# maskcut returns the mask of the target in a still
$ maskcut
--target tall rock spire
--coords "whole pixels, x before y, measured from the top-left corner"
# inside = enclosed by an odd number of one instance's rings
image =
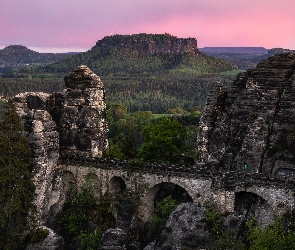
[[[107,137],[108,129],[106,118],[106,110],[104,86],[99,77],[95,74],[85,65],[81,65],[68,74],[64,79],[67,88],[66,93],[66,97],[60,121],[60,151],[61,157],[71,156],[102,157],[102,151],[108,147],[108,141]]]

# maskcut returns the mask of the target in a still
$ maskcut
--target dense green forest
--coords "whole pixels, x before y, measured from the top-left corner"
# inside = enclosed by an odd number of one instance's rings
[[[145,34],[129,35],[119,35],[109,36],[99,40],[93,48],[87,52],[78,54],[61,61],[43,66],[29,66],[22,68],[16,68],[2,75],[0,79],[0,94],[6,97],[25,91],[35,91],[52,92],[64,90],[63,78],[66,74],[79,65],[83,64],[88,66],[93,72],[100,76],[105,86],[106,94],[106,100],[113,103],[120,103],[127,107],[128,112],[133,112],[141,110],[150,111],[154,113],[163,113],[168,109],[177,107],[186,108],[196,106],[203,107],[211,84],[215,81],[221,81],[229,86],[233,76],[221,76],[221,72],[233,70],[237,68],[227,61],[208,56],[199,52],[192,44],[196,43],[196,39],[179,39],[168,34],[159,35]]]

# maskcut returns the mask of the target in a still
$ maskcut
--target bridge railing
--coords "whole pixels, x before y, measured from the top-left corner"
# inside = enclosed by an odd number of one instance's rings
[[[234,170],[224,171],[226,170],[216,169],[207,165],[200,163],[195,164],[191,166],[166,164],[162,163],[147,162],[145,163],[131,164],[126,160],[103,158],[72,157],[64,157],[59,159],[59,164],[73,165],[77,165],[95,168],[120,170],[125,171],[146,173],[160,175],[166,175],[198,179],[202,178],[207,179],[212,179],[212,188],[232,190],[239,186],[253,186],[251,185],[259,186],[279,188],[295,190],[295,177],[291,176],[281,176],[278,178],[272,178],[260,173],[256,173]]]

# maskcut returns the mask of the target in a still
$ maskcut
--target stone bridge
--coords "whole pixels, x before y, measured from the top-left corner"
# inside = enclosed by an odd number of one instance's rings
[[[184,189],[188,194],[193,202],[198,202],[202,204],[213,204],[218,207],[223,212],[233,212],[236,208],[236,200],[243,199],[243,195],[250,193],[259,197],[268,204],[272,211],[266,213],[279,214],[285,211],[293,209],[294,205],[294,178],[267,178],[261,174],[233,171],[226,172],[216,171],[202,165],[186,166],[180,166],[160,164],[149,164],[131,168],[126,161],[97,158],[69,158],[59,160],[58,169],[61,173],[64,193],[67,193],[70,188],[74,186],[79,187],[85,182],[86,177],[96,190],[96,194],[100,196],[110,193],[117,193],[124,189],[141,192],[141,204],[138,210],[141,221],[149,221],[153,215],[154,209],[154,200],[157,193],[161,186],[166,183],[173,183]],[[260,209],[264,209],[262,205]]]

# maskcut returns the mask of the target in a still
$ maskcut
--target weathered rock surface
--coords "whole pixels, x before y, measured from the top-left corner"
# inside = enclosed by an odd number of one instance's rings
[[[168,219],[161,237],[160,241],[151,243],[144,248],[144,250],[157,250],[168,249],[172,250],[183,249],[191,250],[206,249],[212,249],[214,242],[213,235],[209,233],[207,229],[206,220],[206,209],[198,203],[182,203],[172,212]],[[243,227],[245,222],[244,217],[235,214],[231,214],[223,217],[222,220],[223,226],[225,230],[232,230],[238,234],[238,235],[242,233]]]
[[[117,228],[113,229],[110,229],[108,230],[103,234],[99,248],[99,250],[127,250],[125,246],[126,236],[126,234],[124,230]]]
[[[53,231],[51,229],[44,226],[42,226],[42,228],[49,231],[49,235],[40,243],[36,244],[31,244],[27,246],[26,250],[63,250],[65,246],[64,245],[64,241],[62,237],[58,235]]]
[[[176,208],[170,216],[167,222],[164,230],[162,234],[160,242],[157,243],[154,249],[156,250],[161,249],[170,249],[172,250],[181,249],[192,245],[200,247],[194,249],[209,249],[212,244],[213,240],[209,233],[205,229],[205,209],[197,203],[183,203]]]
[[[33,159],[33,178],[36,188],[36,198],[35,202],[37,206],[38,216],[40,222],[44,220],[48,211],[48,204],[52,187],[52,181],[57,162],[59,155],[59,137],[55,123],[46,109],[48,110],[48,100],[49,94],[41,93],[23,93],[16,96],[14,99],[17,110],[23,121],[29,138],[29,142],[32,149]]]
[[[295,53],[279,54],[261,61],[256,68],[240,74],[233,83],[230,90],[226,90],[219,82],[214,84],[207,100],[207,104],[202,115],[200,123],[200,130],[197,141],[197,147],[201,161],[206,164],[212,164],[214,167],[226,170],[243,170],[245,163],[248,167],[248,172],[258,172],[272,177],[279,176],[291,175],[295,174],[295,160],[294,155],[295,147],[294,130],[295,114]]]
[[[65,77],[65,83],[67,88],[66,92],[49,94],[40,92],[26,92],[15,96],[14,101],[27,133],[33,153],[33,179],[36,186],[36,201],[37,209],[39,213],[38,220],[40,224],[48,223],[53,224],[54,217],[61,211],[63,205],[67,198],[68,184],[61,180],[66,178],[66,174],[59,170],[57,165],[59,157],[79,156],[94,157],[101,157],[103,150],[107,149],[108,145],[108,140],[107,136],[108,130],[105,110],[106,106],[104,102],[104,87],[98,76],[93,73],[88,67],[82,65],[74,70]]]
[[[102,157],[102,151],[108,147],[107,131],[108,132],[105,110],[106,106],[104,102],[105,98],[104,87],[99,77],[95,74],[85,65],[81,65],[72,71],[69,75],[65,76],[65,83],[67,88],[66,97],[60,120],[60,145],[61,155],[65,156],[69,155],[70,156],[77,155],[89,157]]]

